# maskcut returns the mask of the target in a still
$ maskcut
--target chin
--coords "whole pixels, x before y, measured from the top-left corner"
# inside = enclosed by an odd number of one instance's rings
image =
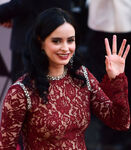
[[[70,62],[68,61],[70,60],[66,61],[61,64],[66,65]]]
[[[68,64],[69,63],[62,63],[58,65],[64,65],[64,66]]]

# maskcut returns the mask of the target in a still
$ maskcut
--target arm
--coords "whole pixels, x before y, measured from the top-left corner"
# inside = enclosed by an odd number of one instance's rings
[[[28,0],[11,0],[10,2],[2,4],[1,6],[0,4],[0,23],[2,23],[7,22],[7,21],[12,19],[18,16],[26,14],[27,16],[27,14],[30,10],[30,6],[29,8],[30,5]]]
[[[0,149],[3,150],[16,150],[16,146],[18,142],[19,133],[20,133],[23,122],[24,122],[26,111],[27,108],[26,107],[27,105],[26,98],[23,91],[19,85],[13,85],[9,90],[5,98],[3,103],[2,112],[0,128]]]
[[[92,89],[91,100],[91,108],[94,114],[107,125],[112,128],[114,129],[121,130],[125,130],[129,129],[130,123],[130,115],[128,99],[128,86],[127,79],[124,73],[119,75],[115,79],[111,80],[110,80],[108,76],[106,74],[101,84],[94,78],[92,74],[89,73],[89,77],[91,82]]]
[[[128,44],[124,52],[124,49],[126,44],[126,40],[124,39],[121,46],[119,51],[117,55],[117,39],[115,35],[113,36],[112,53],[111,51],[108,39],[105,39],[105,43],[107,54],[105,64],[106,64],[106,68],[107,74],[100,85],[99,84],[96,80],[97,79],[93,79],[92,86],[93,86],[92,95],[93,93],[92,98],[91,103],[92,101],[92,107],[96,115],[108,125],[115,129],[122,130],[128,129],[130,124],[130,117],[128,99],[128,85],[126,76],[124,75],[125,63],[126,58],[129,51],[130,47]]]

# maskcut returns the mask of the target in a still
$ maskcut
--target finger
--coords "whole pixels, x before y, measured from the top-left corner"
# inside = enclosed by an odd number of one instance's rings
[[[118,55],[121,56],[122,56],[126,43],[126,41],[128,40],[124,39],[121,45]]]
[[[106,68],[107,71],[108,66],[107,68],[108,64],[107,56],[105,56],[105,60]]]
[[[123,55],[123,57],[125,60],[128,54],[130,49],[130,45],[128,44],[126,49]]]
[[[111,55],[111,51],[108,39],[106,37],[105,39],[105,43],[106,51],[108,56]]]
[[[110,61],[108,57],[109,56],[105,56],[106,60],[105,61],[106,66],[106,70],[109,70],[111,66]]]
[[[105,56],[105,62],[107,68],[108,62],[108,56]]]
[[[113,39],[112,50],[112,54],[116,54],[117,50],[117,36],[115,35],[113,35]]]

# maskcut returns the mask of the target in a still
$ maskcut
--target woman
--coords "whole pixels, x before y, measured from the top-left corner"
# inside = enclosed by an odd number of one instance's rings
[[[25,56],[26,66],[26,73],[14,84],[10,87],[3,104],[0,134],[0,150],[11,150],[16,148],[16,146],[20,132],[22,131],[24,147],[25,150],[64,150],[66,149],[87,150],[84,141],[84,131],[89,126],[91,111],[103,121],[104,123],[112,128],[119,130],[125,130],[129,128],[130,122],[128,99],[128,92],[127,79],[124,73],[125,64],[125,60],[130,48],[129,44],[124,51],[126,40],[123,40],[121,47],[117,55],[116,40],[116,36],[113,37],[112,53],[107,39],[105,39],[105,44],[107,53],[106,60],[106,66],[107,74],[100,85],[93,75],[86,68],[82,66],[81,61],[78,57],[78,53],[76,50],[76,38],[75,27],[69,14],[66,12],[58,8],[51,8],[40,14],[30,32],[28,36],[28,50]]]

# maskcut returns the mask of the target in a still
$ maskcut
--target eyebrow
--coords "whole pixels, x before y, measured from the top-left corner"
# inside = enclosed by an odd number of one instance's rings
[[[71,38],[75,38],[75,36],[72,36],[67,39]]]
[[[63,39],[60,37],[52,37],[52,39]],[[69,37],[68,38],[68,39],[75,38],[75,36],[71,36]]]

